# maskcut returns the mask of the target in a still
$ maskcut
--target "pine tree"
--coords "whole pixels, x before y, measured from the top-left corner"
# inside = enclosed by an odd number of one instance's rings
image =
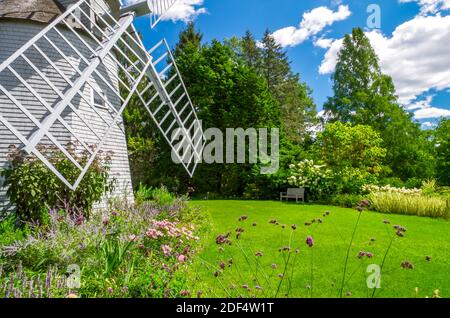
[[[175,56],[178,57],[182,53],[187,54],[191,52],[196,52],[200,50],[202,43],[203,38],[203,34],[199,32],[195,29],[195,25],[192,21],[187,24],[185,29],[180,32],[179,36],[179,40],[176,46],[175,52]]]
[[[255,39],[251,32],[248,29],[241,41],[241,56],[245,63],[249,66],[259,71],[260,66],[261,62],[262,53],[260,48],[259,48]]]
[[[286,52],[283,50],[281,45],[277,43],[275,39],[272,35],[267,29],[261,42],[262,48],[262,53],[260,69],[262,74],[266,79],[269,90],[277,95],[277,87],[283,83],[292,76],[290,65]]]

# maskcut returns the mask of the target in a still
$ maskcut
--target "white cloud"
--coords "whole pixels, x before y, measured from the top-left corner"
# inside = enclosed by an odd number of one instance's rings
[[[429,95],[424,98],[426,99],[418,100],[407,105],[405,105],[405,109],[414,113],[414,118],[418,120],[445,117],[450,117],[450,110],[445,109],[443,108],[433,107],[431,104],[435,95]]]
[[[194,20],[199,15],[207,13],[206,8],[202,7],[204,3],[204,0],[178,0],[168,12],[164,15],[163,20],[169,20],[176,21],[180,20],[186,22]]]
[[[317,39],[314,43],[315,46],[325,49],[327,49],[331,47],[334,41],[333,39],[321,38],[319,39]]]
[[[198,16],[207,12],[206,8],[202,7],[204,3],[204,0],[177,0],[169,10],[163,15],[162,20],[180,21],[180,20],[186,22],[194,20]],[[131,4],[142,0],[125,0],[124,3],[127,4]],[[159,10],[155,10],[156,13],[161,13],[157,11]]]
[[[379,31],[371,31],[366,33],[380,59],[380,64],[383,72],[391,76],[394,81],[401,104],[409,104],[419,96],[434,88],[437,91],[450,89],[450,53],[448,55],[450,39],[450,16],[437,16],[418,16],[398,26],[390,38],[384,35]],[[335,68],[338,53],[342,45],[342,40],[335,40],[326,53],[319,69],[320,74],[332,73]]]
[[[416,2],[420,5],[421,9],[421,14],[424,15],[431,13],[433,14],[437,13],[442,10],[449,10],[450,8],[450,0],[399,0],[400,3],[403,3]]]
[[[434,123],[427,121],[428,122],[423,122],[422,125],[422,129],[431,129],[437,126],[437,125],[438,124]]]
[[[276,41],[284,47],[292,46],[296,46],[302,43],[310,37],[319,33],[326,27],[331,25],[335,22],[347,19],[351,14],[348,5],[340,5],[337,11],[333,11],[326,7],[321,6],[303,14],[302,20],[298,27],[292,26],[280,29],[274,32],[273,35]]]
[[[319,73],[322,74],[328,74],[334,72],[336,64],[337,64],[338,56],[339,51],[340,51],[343,44],[343,40],[341,39],[337,39],[339,40],[334,40],[328,50],[325,54],[324,59],[321,64],[319,68]]]
[[[414,118],[418,120],[423,119],[437,118],[444,117],[450,117],[450,110],[434,107],[428,107],[430,108],[425,108],[418,110],[414,113]]]

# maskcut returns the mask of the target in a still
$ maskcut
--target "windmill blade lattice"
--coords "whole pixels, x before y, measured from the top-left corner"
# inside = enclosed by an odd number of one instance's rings
[[[152,28],[154,28],[157,24],[164,16],[171,7],[175,4],[176,0],[148,0],[148,4],[151,11],[150,18],[150,23]]]
[[[0,65],[0,76],[14,78],[14,85],[0,85],[0,121],[24,146],[25,151],[36,156],[72,190],[76,189],[114,129],[121,129],[121,116],[133,95],[137,95],[167,140],[190,175],[194,174],[203,144],[203,132],[197,123],[196,114],[166,42],[167,53],[163,58],[154,60],[144,47],[132,25],[135,15],[131,12],[123,15],[117,21],[104,5],[96,0],[82,0],[68,9]],[[52,145],[79,170],[78,176],[68,176],[59,171],[42,150],[44,145]],[[193,153],[188,157],[180,154],[180,147],[176,147],[175,140],[170,134],[177,128],[182,138],[185,153]],[[74,141],[81,146],[82,151],[88,154],[87,160],[80,161],[70,148],[70,144]],[[162,71],[158,71],[158,66],[166,58],[170,61]],[[179,111],[177,107],[183,98],[188,100],[186,107]],[[31,73],[39,75],[38,81],[27,78],[23,74]],[[178,78],[181,84],[177,86],[175,91],[167,92]],[[23,102],[24,93],[33,102],[27,103]],[[170,74],[172,80],[167,80],[164,74]],[[7,111],[15,106],[16,112]],[[179,92],[186,96],[178,96]],[[17,116],[18,109],[21,115]]]

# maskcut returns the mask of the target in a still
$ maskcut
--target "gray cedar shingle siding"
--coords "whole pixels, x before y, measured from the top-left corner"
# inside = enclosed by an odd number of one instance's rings
[[[114,152],[110,176],[118,181],[114,196],[123,196],[124,192],[128,192],[128,199],[132,200],[132,193],[131,178],[123,124],[121,120],[114,128],[102,150]],[[0,19],[0,64],[42,29],[46,24],[20,19]],[[6,88],[40,121],[49,113],[24,86],[8,72],[0,72],[0,83]],[[60,97],[23,61],[19,59],[12,67],[53,107],[60,101]],[[25,135],[29,137],[36,126],[0,91],[0,113]],[[64,91],[69,88],[64,79],[34,50],[28,50],[26,56],[42,71],[47,75],[59,90]],[[81,138],[88,144],[98,143],[98,140],[77,115],[69,111],[65,111],[62,116]],[[74,98],[71,103],[84,114],[85,120],[101,135],[105,132],[106,124],[95,113],[85,101],[79,98]],[[0,167],[7,165],[7,157],[8,147],[14,143],[17,147],[21,146],[16,137],[0,123]],[[69,65],[48,43],[39,42],[39,46],[62,71],[67,77],[74,79],[75,73]],[[56,43],[71,60],[76,65],[82,70],[86,66],[55,32],[49,33],[49,38]],[[106,59],[105,65],[99,69],[104,78],[108,79],[111,86],[118,89],[117,76],[117,65],[111,60]],[[61,144],[65,144],[70,140],[77,140],[60,124],[54,126],[51,131]],[[92,79],[108,97],[109,101],[116,109],[120,109],[120,101],[106,84],[94,77]],[[96,108],[107,121],[111,120],[114,113],[110,110]],[[61,27],[60,31],[74,43],[78,43],[75,35]],[[77,48],[87,57],[91,54],[84,45],[76,44]],[[0,201],[6,204],[5,189],[1,189],[0,194]],[[87,84],[83,89],[84,95],[89,98],[91,89]],[[83,36],[86,40],[90,40],[87,36]]]

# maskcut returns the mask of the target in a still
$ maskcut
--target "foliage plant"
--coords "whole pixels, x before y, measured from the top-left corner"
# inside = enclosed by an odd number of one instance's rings
[[[198,236],[207,234],[208,217],[206,213],[201,212],[196,208],[189,207],[185,199],[179,198],[169,207],[150,202],[140,205],[130,206],[121,200],[114,202],[106,209],[92,214],[90,219],[70,217],[67,213],[51,210],[48,223],[44,226],[31,224],[28,234],[21,237],[17,236],[15,242],[11,240],[0,246],[0,297],[28,297],[29,293],[35,297],[135,297],[184,297],[185,272],[195,254],[201,247]],[[80,269],[80,287],[69,290],[63,280],[65,270],[76,264]],[[19,263],[21,272],[26,272],[27,278],[23,281],[17,277]],[[52,268],[52,284],[46,283],[48,268]],[[58,275],[54,274],[56,266],[59,270]],[[32,280],[32,288],[28,287]],[[45,289],[48,284],[48,293]],[[169,217],[167,210],[171,211]]]
[[[10,165],[0,173],[4,178],[4,186],[8,188],[7,193],[9,200],[13,205],[20,220],[44,223],[48,222],[48,213],[49,209],[64,210],[72,216],[81,214],[88,218],[94,204],[100,200],[103,194],[113,189],[115,181],[108,179],[112,153],[100,151],[87,171],[78,188],[74,191],[70,190],[55,174],[33,155],[27,155],[12,145],[8,157]],[[70,182],[74,182],[79,175],[80,171],[60,150],[53,146],[47,145],[41,145],[39,151],[44,154],[49,162]],[[68,151],[77,162],[82,166],[88,162],[90,154],[86,149],[79,149],[76,143],[67,143]]]
[[[422,195],[413,195],[396,192],[372,192],[368,197],[371,204],[370,209],[378,212],[425,216],[439,218],[449,218],[450,214],[450,201],[448,198],[438,197],[433,197]]]

